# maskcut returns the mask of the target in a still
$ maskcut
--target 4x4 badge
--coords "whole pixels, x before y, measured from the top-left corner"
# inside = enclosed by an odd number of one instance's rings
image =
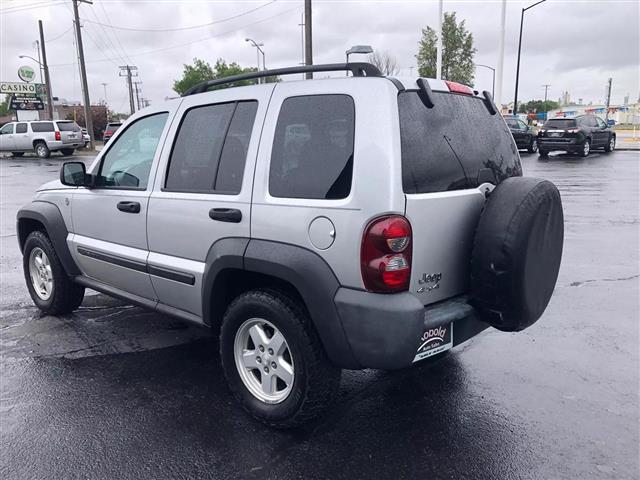
[[[421,278],[417,281],[421,286],[417,291],[417,293],[422,293],[431,291],[440,287],[440,281],[442,277],[442,273],[433,273],[431,274],[423,273]]]

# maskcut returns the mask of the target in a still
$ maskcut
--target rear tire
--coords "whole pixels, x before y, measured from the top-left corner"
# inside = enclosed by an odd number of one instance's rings
[[[591,148],[591,144],[589,139],[586,139],[583,144],[579,154],[582,157],[586,157],[589,155]]]
[[[23,156],[24,154],[24,152],[12,152],[12,156],[18,158]]]
[[[615,135],[611,135],[608,141],[606,146],[604,147],[604,151],[608,153],[614,151],[616,144],[616,139]]]
[[[48,147],[45,142],[40,141],[35,144],[34,148],[36,155],[40,158],[49,158],[50,154],[50,151]]]
[[[269,426],[279,428],[291,428],[302,424],[322,414],[331,402],[339,387],[341,370],[329,362],[318,336],[303,306],[286,294],[270,290],[254,290],[242,294],[233,301],[225,313],[220,334],[220,355],[224,372],[231,390],[246,411],[256,419]],[[253,342],[254,337],[258,338],[258,346]],[[279,351],[277,344],[284,345]]]
[[[74,151],[74,149],[72,148],[64,148],[60,150],[63,156],[69,156],[73,155]]]
[[[46,314],[56,315],[69,313],[79,307],[83,300],[85,288],[75,283],[68,277],[50,240],[46,234],[40,231],[33,231],[26,239],[23,251],[23,268],[28,290],[31,297],[36,306]],[[46,283],[50,284],[46,287],[39,288],[37,287]],[[39,263],[36,258],[40,259]]]

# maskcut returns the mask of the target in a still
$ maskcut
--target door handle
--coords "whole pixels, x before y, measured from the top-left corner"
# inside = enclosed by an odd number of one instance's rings
[[[136,214],[140,212],[140,203],[138,202],[126,201],[122,201],[117,204],[117,207],[120,211],[128,213],[136,213]]]
[[[214,220],[231,223],[239,223],[242,219],[242,213],[239,209],[217,208],[212,208],[209,212],[209,217]]]

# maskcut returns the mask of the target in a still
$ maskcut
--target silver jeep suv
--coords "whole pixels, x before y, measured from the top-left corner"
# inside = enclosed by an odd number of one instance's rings
[[[249,413],[269,426],[290,427],[303,423],[323,411],[338,388],[341,369],[400,369],[445,352],[491,326],[504,331],[519,331],[531,325],[542,315],[555,287],[563,246],[563,214],[558,190],[549,181],[522,177],[520,158],[509,130],[487,91],[480,94],[463,85],[439,80],[385,78],[373,65],[352,63],[272,70],[205,82],[178,98],[136,113],[120,128],[87,171],[83,163],[64,163],[59,179],[44,185],[19,213],[17,227],[27,287],[35,304],[48,314],[65,314],[80,306],[87,287],[219,332],[220,357],[231,390]],[[211,87],[264,76],[351,70],[353,77],[263,84],[209,91]]]
[[[74,121],[58,120],[60,121],[35,121],[13,122],[4,125],[0,130],[0,151],[11,152],[14,157],[21,157],[26,152],[35,152],[38,157],[47,159],[52,151],[59,151],[66,156],[72,155],[75,149],[83,147],[85,143],[81,129]]]

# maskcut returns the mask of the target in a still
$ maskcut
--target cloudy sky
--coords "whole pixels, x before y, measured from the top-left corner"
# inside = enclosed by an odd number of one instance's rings
[[[128,100],[125,80],[119,76],[119,65],[137,65],[143,96],[155,104],[174,94],[170,85],[181,75],[182,65],[197,57],[213,63],[220,57],[249,67],[256,64],[256,50],[243,40],[248,36],[264,44],[268,69],[296,65],[302,57],[300,26],[304,0],[221,1],[93,0],[93,5],[81,3],[80,10],[91,102],[105,98],[103,83],[107,84],[107,99],[111,108],[119,112],[128,112]],[[621,103],[627,94],[634,102],[640,95],[640,73],[639,2],[635,0],[582,1],[570,0],[548,0],[525,13],[519,99],[524,100],[543,98],[543,84],[551,84],[548,98],[557,99],[567,90],[573,99],[597,103],[604,101],[606,79],[613,77],[612,104]],[[415,73],[415,56],[422,29],[437,23],[437,1],[313,1],[314,63],[343,62],[345,50],[356,44],[369,44],[396,57],[403,74]],[[33,42],[38,38],[38,19],[43,21],[54,96],[79,101],[81,94],[72,23],[72,0],[0,0],[0,81],[16,81],[18,66],[30,62],[18,59],[18,55],[38,56]],[[473,34],[477,51],[475,63],[497,66],[501,1],[444,1],[444,11],[455,11]],[[513,98],[520,12],[522,8],[532,3],[508,0],[503,102]],[[476,88],[491,90],[491,70],[479,68],[476,74]]]

